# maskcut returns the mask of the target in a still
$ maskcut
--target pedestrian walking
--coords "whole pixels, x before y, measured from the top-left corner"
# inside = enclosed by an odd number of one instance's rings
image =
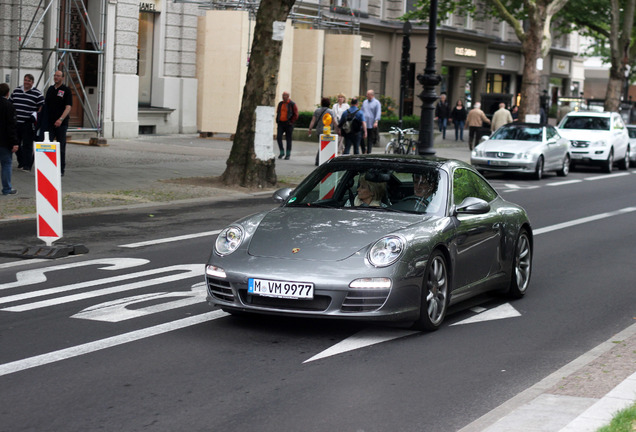
[[[455,130],[455,141],[458,141],[458,137],[463,142],[463,132],[467,116],[467,112],[465,108],[461,99],[459,99],[456,104],[451,113],[451,119],[453,123]]]
[[[469,129],[469,149],[472,150],[478,143],[480,136],[479,131],[483,127],[483,123],[490,124],[490,120],[486,117],[485,113],[481,109],[481,102],[476,102],[473,108],[468,112],[467,117],[466,124]]]
[[[290,158],[292,147],[292,136],[294,125],[298,118],[298,109],[296,104],[290,98],[289,92],[285,91],[282,94],[282,101],[278,103],[276,116],[277,128],[277,141],[280,153],[278,159],[282,159],[289,160]],[[286,145],[286,149],[283,148],[282,138],[285,133]]]
[[[38,89],[33,87],[34,81],[34,77],[30,74],[25,74],[22,85],[13,90],[10,98],[16,111],[16,126],[19,149],[16,154],[18,162],[18,168],[27,171],[31,171],[34,159],[33,150],[33,144],[35,136],[35,128],[37,120],[37,115],[44,104],[44,97]]]
[[[513,123],[513,119],[511,113],[506,108],[506,104],[502,102],[499,104],[499,108],[494,114],[492,120],[491,126],[491,130],[494,132],[502,126],[509,123]]]
[[[353,98],[349,109],[342,114],[339,124],[339,128],[343,134],[345,139],[345,146],[343,154],[348,155],[352,146],[355,155],[360,153],[360,143],[362,137],[366,138],[368,133],[367,125],[363,111],[358,108],[358,98]]]
[[[379,137],[378,124],[381,119],[381,105],[374,95],[374,90],[369,89],[366,94],[366,99],[362,105],[362,112],[363,110],[366,126],[365,141],[362,141],[362,153],[371,153],[373,147],[376,143]]]
[[[447,126],[450,113],[450,109],[449,104],[447,101],[447,97],[446,93],[442,93],[438,102],[435,109],[435,118],[438,122],[439,131],[442,133],[442,138],[445,139]]]
[[[333,105],[332,110],[335,116],[334,123],[334,130],[337,135],[338,133],[338,154],[343,154],[344,150],[344,137],[341,132],[338,126],[342,115],[350,107],[348,103],[346,103],[346,96],[342,93],[337,94],[337,102]]]
[[[325,115],[329,114],[333,120],[334,115],[333,111],[329,108],[330,104],[330,99],[325,97],[321,98],[321,106],[315,110],[310,123],[308,130],[308,136],[311,136],[314,125],[316,126],[316,133],[318,137],[318,141],[320,144],[320,136],[323,132],[324,125],[323,120]],[[315,165],[318,166],[319,160],[320,148],[316,156]]]
[[[1,170],[0,175],[2,186],[2,195],[12,195],[18,192],[11,186],[12,154],[18,151],[19,146],[17,138],[16,127],[15,109],[12,103],[8,100],[9,90],[9,85],[1,82],[0,87],[0,168]]]
[[[69,117],[72,106],[72,96],[71,91],[67,86],[63,84],[64,78],[64,72],[59,70],[54,73],[53,79],[55,83],[49,87],[46,93],[45,100],[45,106],[47,114],[48,124],[46,129],[49,133],[49,138],[51,141],[56,140],[59,144],[60,148],[61,174],[64,177],[66,163],[65,159],[66,151],[66,137],[69,121]]]

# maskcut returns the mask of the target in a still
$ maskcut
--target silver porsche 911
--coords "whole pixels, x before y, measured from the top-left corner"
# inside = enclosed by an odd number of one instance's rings
[[[294,189],[280,189],[273,197],[282,203],[279,207],[238,220],[220,232],[206,267],[208,302],[230,313],[256,313],[312,317],[406,322],[421,330],[435,330],[441,325],[449,305],[490,290],[500,290],[515,298],[523,297],[529,285],[532,266],[532,230],[524,209],[503,199],[473,167],[460,161],[399,155],[355,155],[335,158],[317,168]]]

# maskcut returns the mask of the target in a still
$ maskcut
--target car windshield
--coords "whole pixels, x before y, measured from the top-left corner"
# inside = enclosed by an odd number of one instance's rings
[[[605,131],[610,130],[610,119],[607,117],[583,116],[573,116],[567,117],[561,128],[564,129],[572,129],[595,130],[603,130]]]
[[[392,161],[380,161],[372,159],[366,161],[346,160],[335,161],[322,165],[301,183],[283,205],[290,207],[326,207],[347,210],[362,210],[400,212],[444,215],[447,206],[448,184],[446,172],[440,169],[438,163],[426,161],[419,163],[404,163]]]
[[[495,132],[491,138],[493,140],[510,140],[533,141],[542,141],[543,131],[543,127],[520,127],[515,126],[511,127],[503,127],[499,129]]]

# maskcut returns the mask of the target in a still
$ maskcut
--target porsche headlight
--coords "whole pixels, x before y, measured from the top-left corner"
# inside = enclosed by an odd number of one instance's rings
[[[371,248],[368,255],[368,259],[371,264],[376,267],[385,267],[390,265],[397,261],[404,249],[405,245],[405,240],[397,236],[387,236],[377,241]]]
[[[228,255],[235,251],[239,247],[242,242],[244,238],[244,233],[243,229],[239,226],[231,226],[222,230],[218,236],[215,243],[215,250],[218,254],[223,256]]]

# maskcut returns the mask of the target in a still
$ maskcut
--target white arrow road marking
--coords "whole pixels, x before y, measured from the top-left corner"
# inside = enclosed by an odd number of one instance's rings
[[[480,313],[472,317],[450,325],[450,326],[467,324],[501,319],[517,317],[522,315],[513,307],[508,303],[506,303],[497,307]]]
[[[154,274],[173,272],[179,272],[179,273],[147,280],[76,294],[0,309],[1,310],[13,312],[19,312],[52,306],[74,301],[141,288],[147,287],[194,277],[202,277],[204,273],[204,265],[200,264],[191,264],[189,265],[178,265],[129,274],[115,277],[91,281],[11,296],[0,299],[0,303],[5,303],[38,296],[54,294],[92,286],[124,280],[143,277]]]
[[[172,242],[207,236],[218,235],[222,230],[215,230],[213,231],[203,232],[199,233],[179,236],[159,239],[142,242],[121,245],[118,247],[131,248],[136,248],[146,246]]]
[[[77,262],[30,270],[23,271],[16,273],[16,282],[0,284],[0,290],[24,286],[44,282],[48,279],[45,274],[49,272],[93,265],[103,265],[107,267],[100,267],[99,270],[118,270],[147,264],[150,260],[133,258],[111,258],[109,259],[101,259]]]
[[[116,346],[176,330],[195,325],[227,316],[228,314],[220,310],[214,311],[154,326],[96,341],[24,359],[0,365],[0,376],[6,375],[32,368],[56,362]]]
[[[0,264],[0,269],[3,269],[13,267],[38,263],[48,261],[47,259],[32,259],[28,260],[16,261]]]
[[[109,322],[118,322],[168,310],[187,306],[204,302],[206,297],[206,282],[201,282],[192,286],[191,292],[163,292],[139,295],[107,302],[89,307],[70,317],[75,318]],[[180,299],[161,303],[143,308],[129,309],[128,306],[151,300],[176,298]]]
[[[402,330],[394,329],[366,329],[342,341],[335,345],[303,362],[306,363],[323,358],[362,348],[368,346],[420,333],[419,331]]]

